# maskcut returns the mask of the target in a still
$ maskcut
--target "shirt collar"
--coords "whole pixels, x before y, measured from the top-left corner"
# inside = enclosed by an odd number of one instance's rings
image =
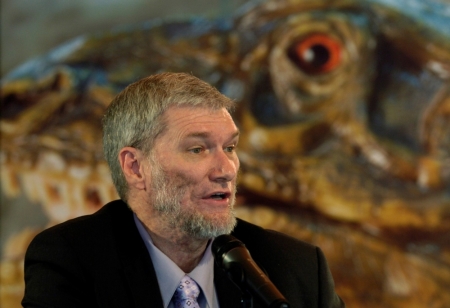
[[[175,263],[155,246],[149,234],[142,223],[134,213],[134,221],[151,257],[156,274],[163,301],[164,307],[168,307],[172,297],[182,278],[186,274]],[[211,250],[211,239],[201,260],[197,266],[191,273],[187,273],[190,277],[194,279],[200,287],[207,303],[207,307],[216,307],[217,300],[214,285],[214,259]]]

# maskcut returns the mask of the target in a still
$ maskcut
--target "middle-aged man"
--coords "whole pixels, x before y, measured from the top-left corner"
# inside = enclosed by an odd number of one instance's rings
[[[104,117],[104,152],[110,166],[113,180],[121,199],[107,204],[95,214],[74,219],[46,230],[37,236],[29,246],[25,261],[26,290],[22,304],[26,307],[223,307],[237,308],[241,306],[242,293],[215,263],[211,250],[211,243],[216,236],[230,233],[245,244],[255,262],[266,272],[273,283],[293,307],[344,307],[343,303],[334,290],[334,283],[321,249],[276,232],[267,230],[235,218],[233,210],[239,161],[236,154],[239,132],[230,114],[234,102],[206,83],[188,74],[178,73],[162,73],[145,78],[130,85],[113,100]],[[183,300],[182,290],[189,290],[194,296]],[[264,307],[255,299],[254,307]]]

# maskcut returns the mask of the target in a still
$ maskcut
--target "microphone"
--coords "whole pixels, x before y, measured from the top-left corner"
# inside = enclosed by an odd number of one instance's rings
[[[212,244],[212,252],[214,256],[216,264],[225,271],[232,282],[236,284],[243,292],[248,289],[251,294],[256,297],[269,308],[286,308],[290,307],[286,299],[258,266],[251,257],[249,252],[243,243],[234,237],[226,234],[217,237]]]

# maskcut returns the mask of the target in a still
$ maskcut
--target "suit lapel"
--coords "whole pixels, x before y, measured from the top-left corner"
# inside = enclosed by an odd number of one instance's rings
[[[136,307],[163,307],[163,304],[155,271],[149,254],[142,240],[134,222],[133,214],[122,201],[114,207],[116,207],[113,217],[113,232],[115,239],[119,259]]]
[[[155,271],[149,254],[142,240],[134,222],[133,215],[126,205],[121,201],[117,201],[111,204],[112,218],[112,232],[116,246],[117,255],[127,283],[130,289],[132,297],[136,307],[163,307],[163,303]],[[227,308],[231,307],[236,308],[241,306],[241,292],[231,281],[226,275],[224,271],[214,264],[214,282],[220,307]]]

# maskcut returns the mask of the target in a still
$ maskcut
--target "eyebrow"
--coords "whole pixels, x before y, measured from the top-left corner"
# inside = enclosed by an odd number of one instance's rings
[[[194,132],[184,136],[187,138],[193,137],[194,138],[208,138],[211,134],[211,132]],[[230,139],[233,139],[239,136],[240,134],[240,132],[238,128],[233,134],[232,134]]]

